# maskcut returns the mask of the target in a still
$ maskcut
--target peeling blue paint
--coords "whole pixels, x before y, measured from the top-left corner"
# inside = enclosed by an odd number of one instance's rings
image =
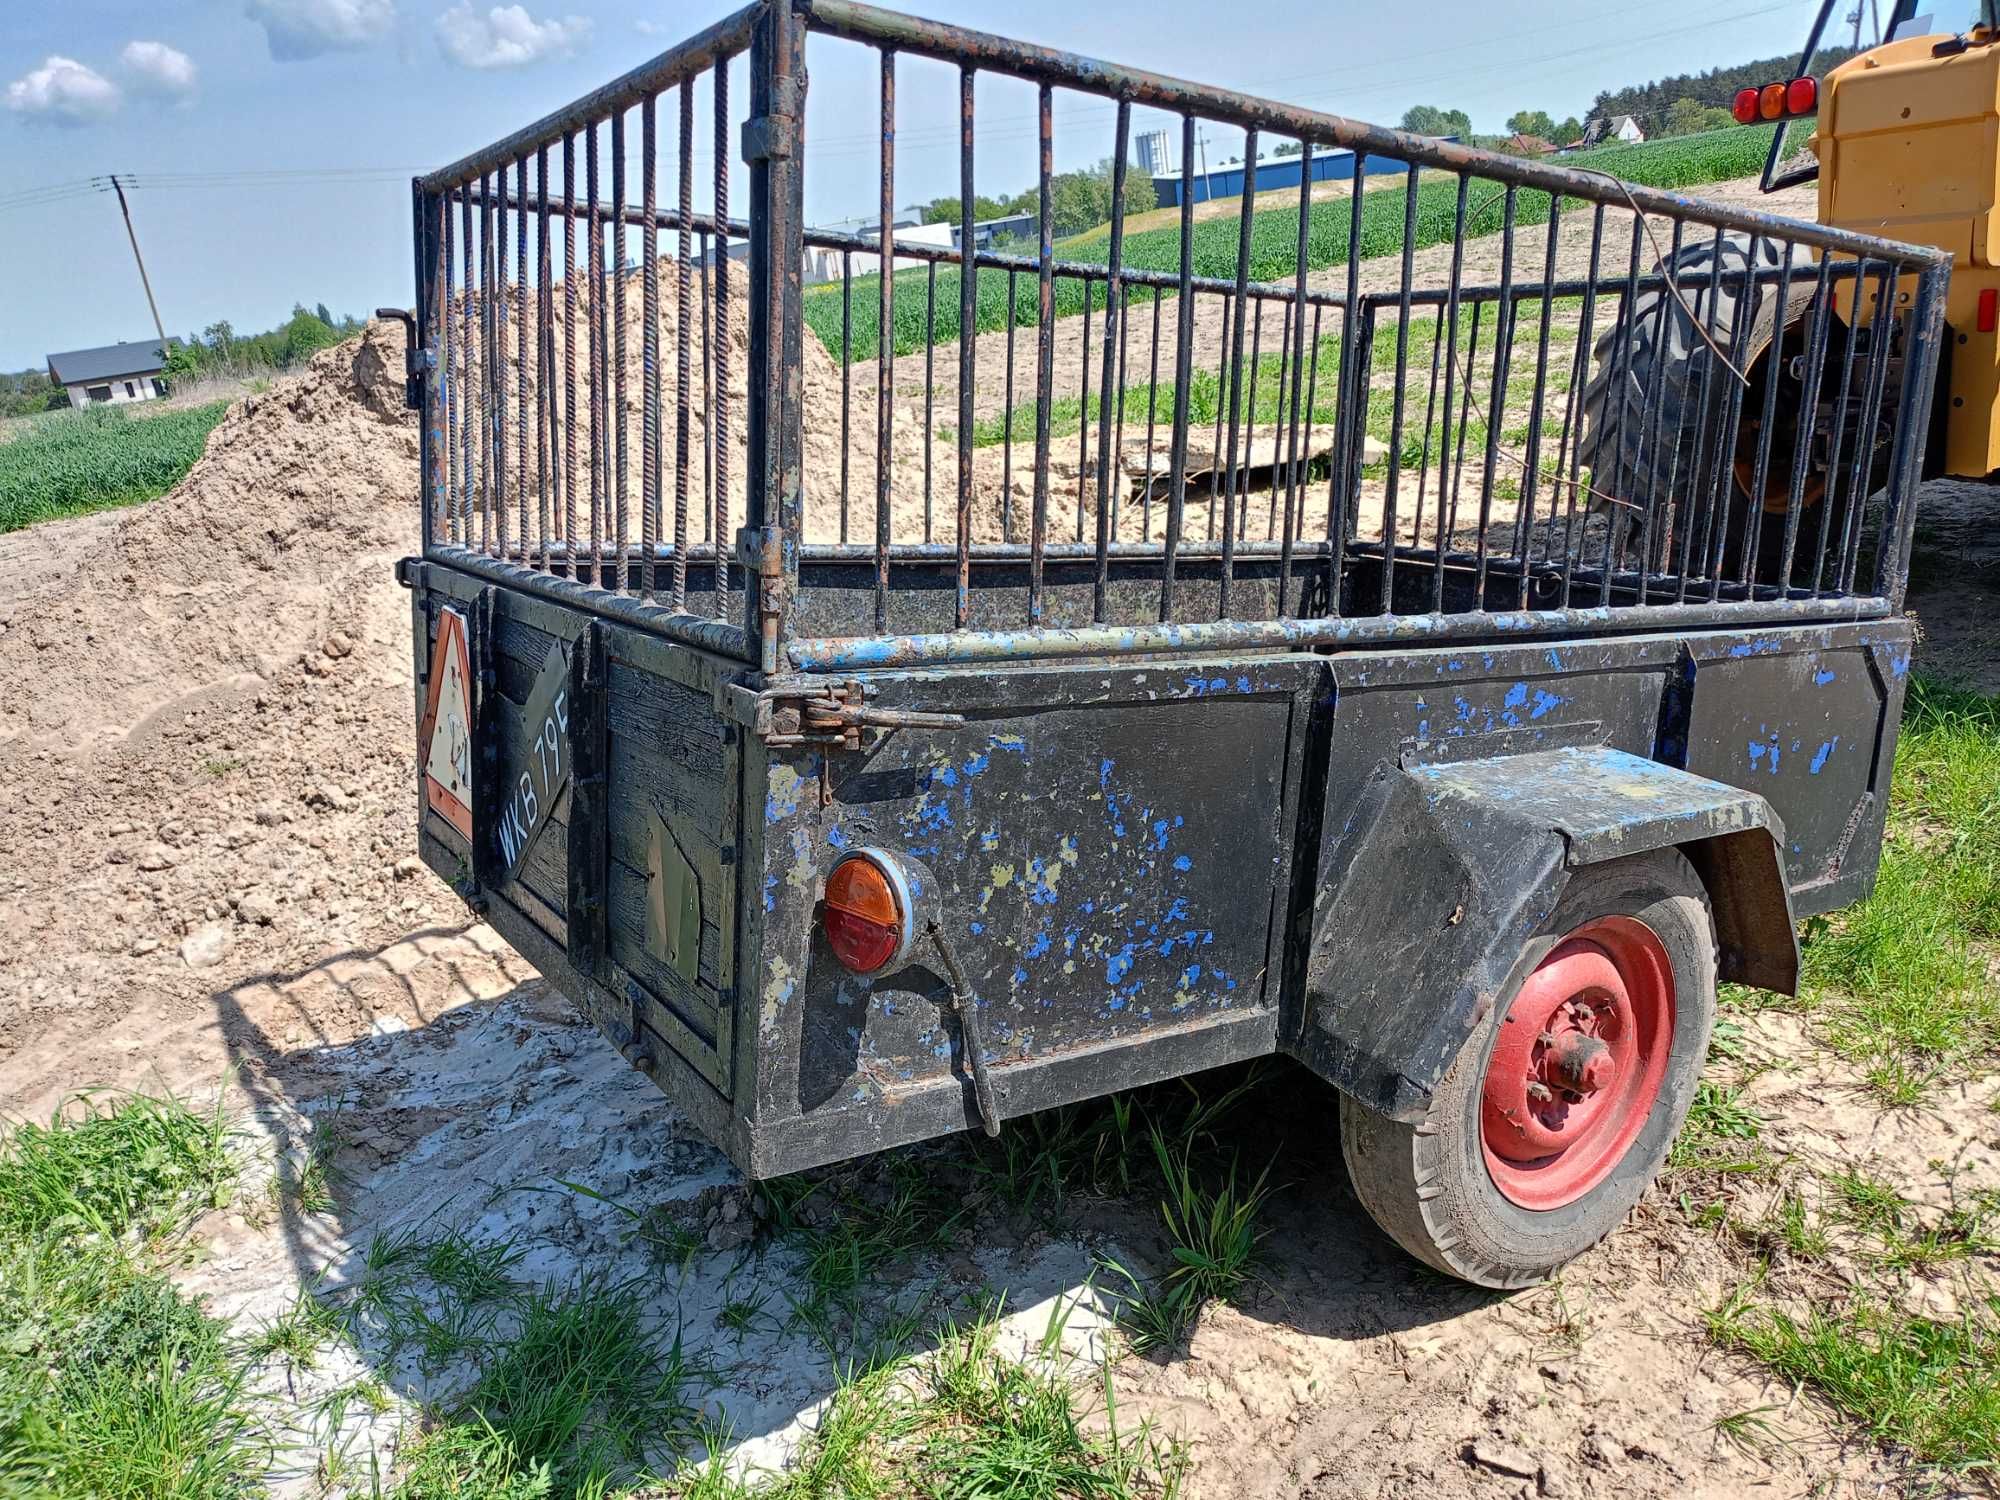
[[[1810,773],[1816,776],[1820,773],[1839,742],[1840,736],[1836,735],[1830,740],[1822,743],[1810,762]]]

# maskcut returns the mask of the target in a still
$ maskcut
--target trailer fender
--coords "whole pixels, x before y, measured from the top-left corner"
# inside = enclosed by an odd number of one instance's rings
[[[1380,764],[1339,822],[1330,812],[1312,913],[1302,1012],[1289,1047],[1298,1058],[1359,1102],[1396,1119],[1415,1120],[1427,1109],[1432,1091],[1481,1020],[1514,990],[1516,975],[1575,869],[1669,846],[1681,848],[1709,888],[1722,978],[1789,993],[1796,987],[1798,957],[1778,818],[1763,797],[1621,751],[1597,746],[1448,763]]]

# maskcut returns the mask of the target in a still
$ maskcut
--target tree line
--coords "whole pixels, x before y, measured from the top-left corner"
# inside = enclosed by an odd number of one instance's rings
[[[1070,236],[1109,221],[1112,215],[1114,163],[1108,156],[1087,170],[1056,174],[1050,178],[1051,216],[1055,236]],[[974,196],[973,217],[975,222],[1040,213],[1040,187],[1031,186],[1009,197]],[[1133,165],[1126,172],[1123,207],[1126,217],[1158,207],[1157,196],[1152,179]],[[959,224],[962,220],[961,197],[948,195],[920,205],[921,222]]]

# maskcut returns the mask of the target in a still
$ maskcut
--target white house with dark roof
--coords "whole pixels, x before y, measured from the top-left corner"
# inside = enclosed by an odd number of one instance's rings
[[[157,339],[49,354],[46,358],[51,382],[66,388],[72,408],[153,400],[167,393],[162,375],[166,351]]]

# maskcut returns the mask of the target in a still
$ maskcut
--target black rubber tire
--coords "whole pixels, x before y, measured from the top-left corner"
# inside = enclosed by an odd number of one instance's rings
[[[1603,1182],[1573,1204],[1547,1211],[1525,1210],[1502,1195],[1488,1174],[1480,1141],[1481,1084],[1507,1005],[1502,1004],[1477,1028],[1435,1091],[1428,1113],[1414,1124],[1390,1120],[1342,1094],[1339,1107],[1343,1152],[1355,1194],[1379,1226],[1412,1255],[1439,1270],[1480,1286],[1508,1289],[1541,1283],[1620,1225],[1657,1175],[1694,1099],[1712,1031],[1716,988],[1716,944],[1708,898],[1698,874],[1678,851],[1667,849],[1578,870],[1542,933],[1528,944],[1508,983],[1506,1001],[1563,936],[1589,920],[1608,915],[1632,916],[1651,928],[1668,954],[1675,983],[1675,1029],[1665,1077],[1653,1109],[1626,1156]]]
[[[1753,241],[1749,235],[1730,230],[1717,243],[1712,237],[1683,247],[1671,263],[1680,298],[1663,288],[1641,294],[1634,302],[1629,353],[1624,346],[1624,320],[1615,319],[1594,344],[1593,374],[1584,389],[1579,461],[1590,469],[1593,488],[1630,503],[1621,509],[1627,536],[1636,537],[1644,514],[1675,518],[1675,535],[1702,518],[1677,515],[1698,495],[1706,495],[1716,459],[1713,451],[1735,382],[1689,316],[1689,308],[1745,374],[1778,333],[1802,317],[1815,289],[1810,258],[1802,249],[1756,240],[1757,271],[1776,270],[1792,255],[1793,275],[1781,310],[1776,284],[1757,284],[1755,305],[1742,315],[1741,350],[1735,347],[1743,280]],[[1741,520],[1742,504],[1731,508],[1732,534]],[[1726,481],[1733,500],[1745,500],[1734,481]],[[1703,429],[1709,433],[1707,452],[1699,452]]]

